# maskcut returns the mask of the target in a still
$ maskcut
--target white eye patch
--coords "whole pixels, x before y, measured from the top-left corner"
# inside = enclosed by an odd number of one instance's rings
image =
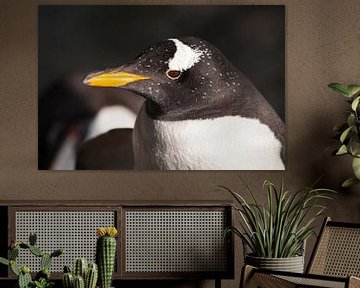
[[[168,66],[170,70],[175,70],[180,71],[182,72],[187,70],[193,66],[202,59],[201,58],[201,57],[203,53],[202,51],[198,49],[194,49],[177,39],[168,39],[174,42],[176,46],[176,51],[173,58],[169,59],[169,63]]]

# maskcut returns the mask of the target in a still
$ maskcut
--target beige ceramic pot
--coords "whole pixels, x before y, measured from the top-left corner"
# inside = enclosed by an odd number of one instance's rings
[[[282,271],[302,273],[304,272],[304,256],[298,256],[286,258],[269,258],[257,257],[249,255],[246,255],[245,259],[245,263],[252,266],[259,268],[273,270],[278,271]]]

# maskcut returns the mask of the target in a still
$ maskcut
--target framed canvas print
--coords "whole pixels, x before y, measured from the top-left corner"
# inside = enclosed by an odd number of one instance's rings
[[[50,6],[42,5],[38,7],[39,27],[38,42],[39,46],[38,168],[46,170],[73,170],[78,169],[109,170],[285,170],[285,164],[285,10],[284,6],[202,5],[175,5],[65,6]]]

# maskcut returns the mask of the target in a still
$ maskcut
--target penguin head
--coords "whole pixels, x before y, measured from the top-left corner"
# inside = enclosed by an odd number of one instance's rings
[[[154,118],[178,119],[199,118],[208,118],[214,110],[224,109],[222,98],[229,94],[234,94],[239,87],[238,72],[217,48],[204,40],[193,37],[183,37],[176,39],[170,39],[159,42],[149,47],[132,61],[119,67],[89,74],[84,81],[85,85],[100,87],[117,87],[131,91],[146,98],[146,109],[148,114]]]

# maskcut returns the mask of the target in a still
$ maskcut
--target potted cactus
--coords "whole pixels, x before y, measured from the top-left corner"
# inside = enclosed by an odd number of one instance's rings
[[[29,239],[29,243],[19,242],[20,243],[12,242],[8,254],[8,259],[0,257],[0,263],[5,265],[10,266],[11,271],[18,277],[18,288],[48,288],[53,286],[54,284],[50,279],[50,266],[54,257],[57,257],[63,254],[63,249],[58,249],[51,253],[47,253],[43,252],[40,248],[36,246],[37,238],[36,233],[30,233]],[[34,255],[40,258],[40,262],[41,270],[36,274],[33,280],[30,273],[30,269],[27,265],[19,266],[16,262],[16,260],[19,255],[20,248],[21,249],[27,250]]]
[[[102,227],[97,229],[97,237],[98,235],[96,250],[96,259],[99,270],[99,288],[111,288],[112,277],[114,270],[116,255],[116,249],[117,243],[116,239],[118,232],[115,227]]]
[[[117,244],[116,237],[118,233],[117,229],[114,227],[101,227],[97,229],[97,237],[98,235],[96,250],[96,263],[88,263],[87,259],[83,258],[80,258],[75,261],[73,272],[71,271],[70,267],[66,266],[64,267],[63,280],[63,288],[95,288],[98,281],[99,283],[99,288],[111,288],[112,277],[114,270],[116,255],[116,248]]]
[[[78,258],[75,262],[73,271],[72,273],[70,267],[66,266],[64,267],[63,280],[63,288],[95,288],[97,283],[98,275],[98,268],[96,263],[89,262],[84,258]]]

